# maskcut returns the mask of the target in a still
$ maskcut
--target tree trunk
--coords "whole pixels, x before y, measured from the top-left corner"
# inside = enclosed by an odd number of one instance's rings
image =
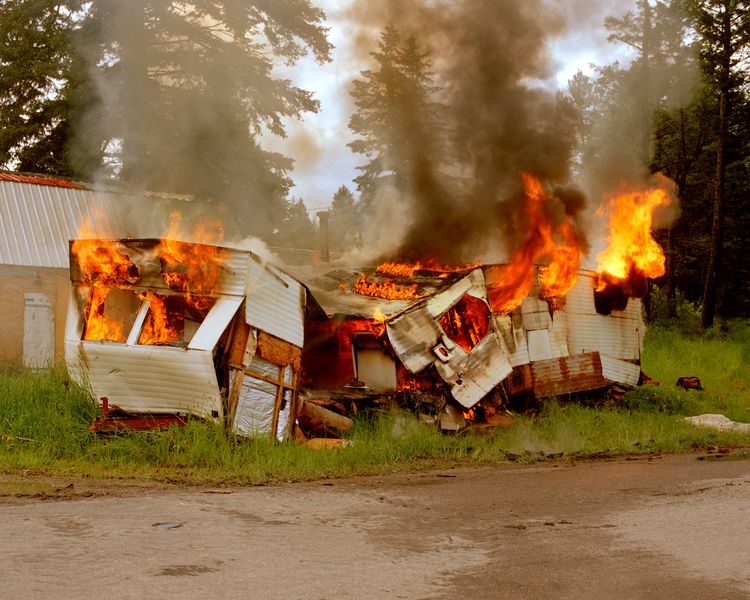
[[[722,18],[722,54],[719,66],[720,80],[719,115],[719,124],[712,223],[711,247],[704,291],[701,316],[701,328],[706,329],[713,325],[723,242],[723,225],[724,215],[723,206],[725,191],[726,169],[726,151],[728,134],[730,75],[732,52],[732,41],[731,14],[730,7],[726,6]]]

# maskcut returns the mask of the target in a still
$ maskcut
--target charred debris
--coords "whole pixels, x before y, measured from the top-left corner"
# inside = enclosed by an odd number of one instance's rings
[[[545,265],[537,266],[533,284],[510,311],[502,287],[505,265],[466,265],[461,267],[385,264],[375,269],[352,271],[325,266],[297,268],[292,275],[268,264],[250,251],[160,239],[136,240],[78,240],[71,243],[71,297],[66,332],[66,360],[69,370],[107,408],[91,429],[103,431],[184,423],[188,416],[225,422],[231,431],[242,436],[270,436],[280,440],[336,439],[353,426],[351,416],[364,410],[396,406],[406,408],[446,431],[457,431],[470,424],[488,426],[508,424],[511,411],[526,410],[542,398],[587,393],[603,395],[637,385],[641,378],[640,359],[644,330],[639,299],[632,298],[611,308],[596,290],[597,274],[579,269],[575,285],[562,298],[548,297],[542,284]]]

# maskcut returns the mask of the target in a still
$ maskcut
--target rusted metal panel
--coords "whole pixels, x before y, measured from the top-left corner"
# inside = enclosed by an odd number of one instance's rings
[[[253,254],[252,259],[248,261],[248,277],[246,291],[246,320],[248,324],[301,348],[304,342],[305,289],[295,279],[279,270],[265,264]]]
[[[596,389],[606,386],[606,382],[602,372],[602,365],[599,353],[593,352],[571,356],[557,358],[534,362],[531,366],[533,375],[533,387],[535,395],[540,398],[570,394],[582,391]]]
[[[619,383],[630,386],[636,386],[640,378],[641,370],[639,365],[635,364],[606,355],[602,353],[601,356],[602,372],[605,379],[609,381]]]
[[[530,392],[533,388],[533,376],[531,364],[524,364],[513,368],[513,372],[505,381],[509,395],[515,395]]]

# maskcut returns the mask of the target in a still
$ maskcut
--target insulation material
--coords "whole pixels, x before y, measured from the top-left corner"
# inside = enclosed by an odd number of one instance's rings
[[[45,294],[37,293],[28,293],[23,295],[25,300],[24,309],[23,332],[23,363],[25,367],[35,369],[49,367],[54,362],[55,332],[53,309],[51,302]]]
[[[283,441],[289,437],[289,426],[292,408],[292,404],[293,394],[291,390],[284,390],[282,405],[278,418],[277,432],[276,436],[278,441]]]
[[[244,374],[240,388],[233,426],[234,433],[251,437],[263,434],[271,434],[272,432],[275,403],[278,390],[278,386],[262,380],[255,378],[248,374]]]
[[[619,383],[630,386],[636,386],[640,378],[641,372],[640,366],[629,362],[601,354],[600,356],[602,367],[602,374],[606,380]]]

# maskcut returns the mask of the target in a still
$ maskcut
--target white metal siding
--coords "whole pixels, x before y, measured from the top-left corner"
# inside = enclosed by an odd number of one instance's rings
[[[76,342],[66,341],[66,348],[68,361],[77,354],[81,363],[87,367],[85,375],[95,398],[108,397],[110,404],[134,413],[172,413],[185,412],[204,417],[211,417],[214,410],[218,416],[222,416],[222,403],[211,352],[167,347],[153,347],[127,346],[106,342]],[[75,373],[78,366],[74,364],[70,372]]]
[[[305,289],[294,279],[282,272],[261,263],[257,258],[253,257],[248,263],[248,275],[246,293],[246,320],[248,324],[301,348],[304,340]]]
[[[602,367],[602,373],[605,379],[631,386],[636,386],[639,380],[641,371],[640,366],[608,356],[600,352],[600,356]]]

